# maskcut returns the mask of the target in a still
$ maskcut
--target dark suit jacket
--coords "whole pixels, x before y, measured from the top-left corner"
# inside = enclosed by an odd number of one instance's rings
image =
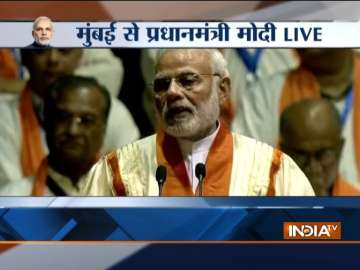
[[[34,41],[33,43],[25,47],[28,48],[33,48],[38,49],[51,48],[51,45],[43,45],[39,44]]]

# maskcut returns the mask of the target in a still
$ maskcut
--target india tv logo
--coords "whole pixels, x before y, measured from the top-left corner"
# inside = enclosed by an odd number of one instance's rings
[[[341,240],[341,222],[283,222],[283,238],[286,240]]]

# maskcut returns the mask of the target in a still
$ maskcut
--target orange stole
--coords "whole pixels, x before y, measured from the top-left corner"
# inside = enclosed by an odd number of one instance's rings
[[[232,135],[226,127],[226,125],[222,123],[219,131],[211,147],[208,155],[206,164],[207,172],[203,184],[203,195],[208,196],[228,196],[231,177],[233,154],[233,140]],[[157,146],[156,151],[158,165],[164,165],[167,169],[167,179],[163,188],[163,194],[166,196],[193,196],[194,194],[187,173],[184,161],[178,144],[175,138],[166,134],[166,133],[162,131],[157,134],[156,142]]]
[[[45,194],[45,190],[46,182],[48,174],[48,161],[46,157],[42,162],[36,174],[34,181],[32,193],[32,196],[42,196]]]
[[[275,196],[275,176],[279,169],[281,164],[282,152],[276,149],[274,149],[273,152],[272,161],[270,169],[269,178],[269,184],[266,196]]]
[[[306,98],[312,98],[321,97],[320,86],[315,77],[312,73],[308,71],[303,68],[299,68],[289,74],[285,82],[282,92],[279,109],[279,114],[281,114],[286,107],[296,102]],[[355,150],[355,154],[357,166],[358,171],[360,172],[360,92],[360,56],[354,56],[354,71],[353,94],[353,127]]]
[[[20,99],[20,103],[19,107],[21,128],[21,151],[20,156],[23,176],[31,176],[35,175],[37,171],[40,166],[42,161],[45,157],[44,147],[41,138],[41,129],[36,115],[33,107],[31,95],[31,91],[28,84],[25,89],[22,93]]]
[[[280,100],[279,113],[281,114],[285,108],[292,104],[300,101],[307,98],[320,98],[321,96],[320,90],[320,86],[315,76],[309,71],[304,68],[299,68],[289,73],[284,84]]]
[[[106,160],[108,163],[110,165],[113,178],[113,187],[116,193],[116,195],[121,196],[125,196],[126,194],[124,185],[120,174],[119,163],[116,151],[113,151],[106,155]]]
[[[18,71],[18,67],[16,62],[14,58],[10,49],[7,49],[3,48],[5,49],[0,49],[0,76],[5,78],[8,79],[16,79],[17,77]]]
[[[355,188],[354,186],[349,183],[344,179],[342,177],[338,176],[335,181],[334,184],[332,192],[332,196],[360,196],[360,190]]]

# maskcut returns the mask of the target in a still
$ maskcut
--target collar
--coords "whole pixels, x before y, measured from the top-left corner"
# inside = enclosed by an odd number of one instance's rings
[[[85,177],[83,176],[80,178],[76,185],[74,185],[70,178],[61,174],[53,169],[53,168],[49,166],[48,169],[48,174],[58,186],[62,188],[65,193],[71,196],[76,195],[80,195],[80,191],[84,185],[85,183]]]
[[[183,139],[179,139],[177,140],[181,151],[184,157],[191,153],[195,153],[209,151],[209,150],[215,139],[218,133],[220,128],[220,124],[218,120],[216,124],[217,126],[216,130],[206,137],[194,142],[189,140]]]
[[[232,134],[225,124],[218,125],[218,132],[214,136],[215,138],[210,148],[206,164],[208,172],[204,184],[203,191],[206,196],[228,196],[232,169],[233,153],[233,138]],[[167,134],[162,130],[156,135],[156,154],[157,164],[165,166],[167,169],[167,179],[164,185],[163,190],[164,196],[193,196],[194,194],[187,173],[184,160],[180,149],[179,144],[175,138]]]

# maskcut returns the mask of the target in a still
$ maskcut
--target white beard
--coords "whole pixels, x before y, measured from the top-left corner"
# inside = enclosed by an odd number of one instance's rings
[[[181,102],[181,104],[191,109],[192,113],[190,113],[185,117],[178,120],[171,124],[165,123],[166,126],[164,128],[167,133],[177,138],[189,139],[196,138],[202,135],[208,135],[203,133],[210,129],[215,124],[219,117],[220,113],[219,97],[214,85],[209,98],[206,102],[200,103],[198,108],[195,107],[186,99]],[[167,105],[166,103],[162,111],[162,119],[164,119],[167,111]]]
[[[36,44],[37,43],[40,45],[44,46],[48,46],[50,43],[50,39],[42,40],[40,38],[36,38],[35,42],[36,40]]]

